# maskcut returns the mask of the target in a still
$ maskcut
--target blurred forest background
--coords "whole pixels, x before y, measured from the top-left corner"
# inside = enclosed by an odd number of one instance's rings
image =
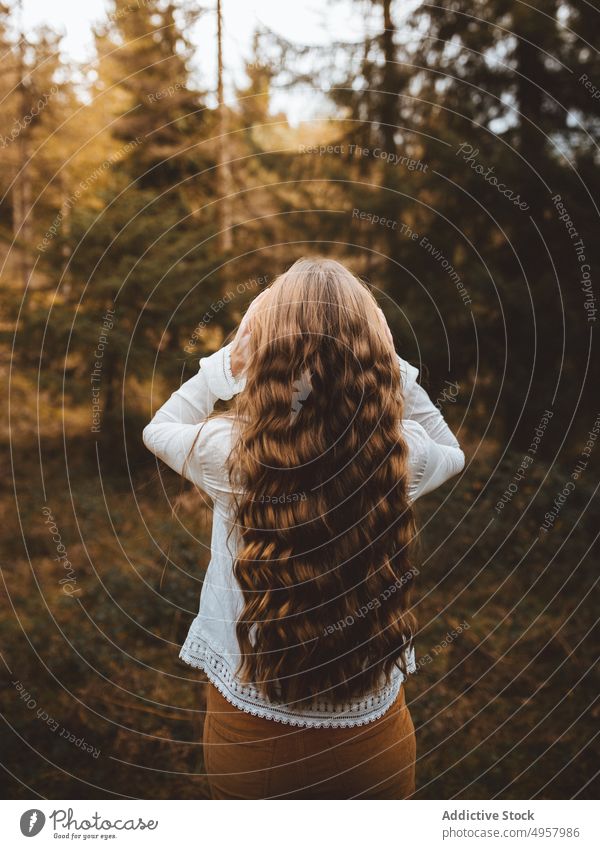
[[[600,359],[593,344],[599,264],[600,11],[585,0],[443,0],[439,4],[360,0],[368,36],[350,42],[344,38],[344,2],[339,2],[338,40],[324,48],[292,43],[260,26],[246,65],[247,83],[224,101],[222,79],[201,79],[194,67],[193,25],[198,16],[219,14],[194,3],[114,0],[94,32],[96,59],[84,68],[65,59],[58,34],[46,27],[20,33],[15,8],[0,3],[0,201],[2,441],[2,757],[4,796],[63,798],[204,798],[207,794],[201,749],[203,678],[176,658],[193,615],[209,555],[210,507],[145,452],[140,433],[154,410],[234,330],[250,299],[299,256],[317,253],[339,258],[372,284],[395,336],[397,351],[421,369],[421,381],[458,434],[469,459],[463,476],[418,504],[422,533],[418,598],[420,668],[406,688],[418,735],[418,798],[591,797],[598,794],[598,454]],[[306,113],[293,122],[272,106],[275,91],[306,102]],[[224,0],[222,16],[235,15],[235,2]]]

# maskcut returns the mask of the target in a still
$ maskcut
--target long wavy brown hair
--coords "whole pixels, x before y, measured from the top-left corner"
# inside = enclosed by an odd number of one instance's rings
[[[403,408],[400,367],[374,298],[368,288],[340,263],[325,259],[301,259],[271,284],[252,320],[245,389],[237,395],[234,408],[239,433],[229,460],[229,474],[237,482],[237,526],[242,540],[233,568],[245,602],[236,626],[242,658],[239,675],[272,701],[291,703],[329,701],[346,702],[376,690],[389,682],[395,664],[404,670],[415,624],[409,605],[414,573],[408,558],[416,527],[407,494],[407,448],[400,429]]]

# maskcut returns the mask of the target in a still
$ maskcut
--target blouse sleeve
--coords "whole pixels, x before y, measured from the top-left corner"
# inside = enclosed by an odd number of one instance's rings
[[[245,378],[236,379],[231,372],[230,355],[230,344],[208,357],[201,359],[199,372],[186,382],[161,406],[143,432],[143,440],[146,447],[168,466],[200,487],[206,488],[207,480],[206,470],[209,446],[203,444],[201,431],[214,406],[217,399],[228,400],[245,386]]]
[[[409,495],[413,500],[431,491],[462,471],[465,464],[465,458],[458,442],[442,415],[440,410],[434,405],[426,391],[417,382],[418,370],[399,357],[403,382],[404,404],[403,430],[409,444],[409,465],[411,476]]]

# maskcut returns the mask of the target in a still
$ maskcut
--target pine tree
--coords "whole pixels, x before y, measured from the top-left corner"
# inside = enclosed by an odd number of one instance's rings
[[[579,3],[557,0],[520,4],[499,0],[454,2],[438,6],[425,5],[418,16],[418,28],[426,33],[413,60],[422,70],[416,81],[420,97],[415,103],[415,122],[420,129],[447,144],[428,143],[431,196],[481,254],[482,263],[465,244],[463,271],[479,301],[478,321],[485,332],[488,362],[481,364],[490,375],[489,404],[496,403],[501,388],[503,438],[512,437],[516,445],[526,448],[543,409],[553,405],[566,421],[573,415],[586,362],[590,331],[573,243],[558,216],[552,197],[559,195],[575,221],[591,265],[597,247],[593,235],[597,213],[592,199],[597,192],[598,101],[591,98],[580,81],[583,74],[593,75],[599,64],[585,41],[597,41],[600,19]],[[481,175],[495,178],[525,202],[523,211],[504,200],[493,183]]]
[[[180,49],[185,42],[175,7],[149,2],[135,9],[118,0],[106,24],[97,30],[98,78],[92,87],[93,109],[107,125],[102,134],[104,150],[92,147],[100,161],[92,162],[75,201],[69,208],[68,228],[61,226],[44,253],[44,268],[56,280],[68,275],[71,285],[63,292],[50,328],[45,329],[47,350],[68,363],[67,393],[86,404],[89,399],[89,375],[94,369],[96,345],[106,310],[114,310],[113,326],[101,360],[102,416],[112,425],[100,427],[101,438],[114,439],[113,426],[123,411],[132,415],[124,389],[129,379],[138,384],[158,372],[172,383],[181,378],[188,359],[195,369],[205,343],[194,339],[187,345],[196,325],[218,294],[213,262],[215,250],[212,184],[207,174],[214,170],[214,159],[201,149],[208,114]],[[40,311],[37,334],[42,333]]]

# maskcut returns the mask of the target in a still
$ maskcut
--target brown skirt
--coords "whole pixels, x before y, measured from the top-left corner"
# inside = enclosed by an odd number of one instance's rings
[[[405,699],[403,685],[394,704],[382,717],[365,725],[346,728],[323,728],[297,727],[254,716],[233,707],[210,682],[207,686],[207,709],[203,738],[205,766],[213,799],[269,799],[294,798],[317,799],[403,799],[414,793],[416,748],[414,727]]]

